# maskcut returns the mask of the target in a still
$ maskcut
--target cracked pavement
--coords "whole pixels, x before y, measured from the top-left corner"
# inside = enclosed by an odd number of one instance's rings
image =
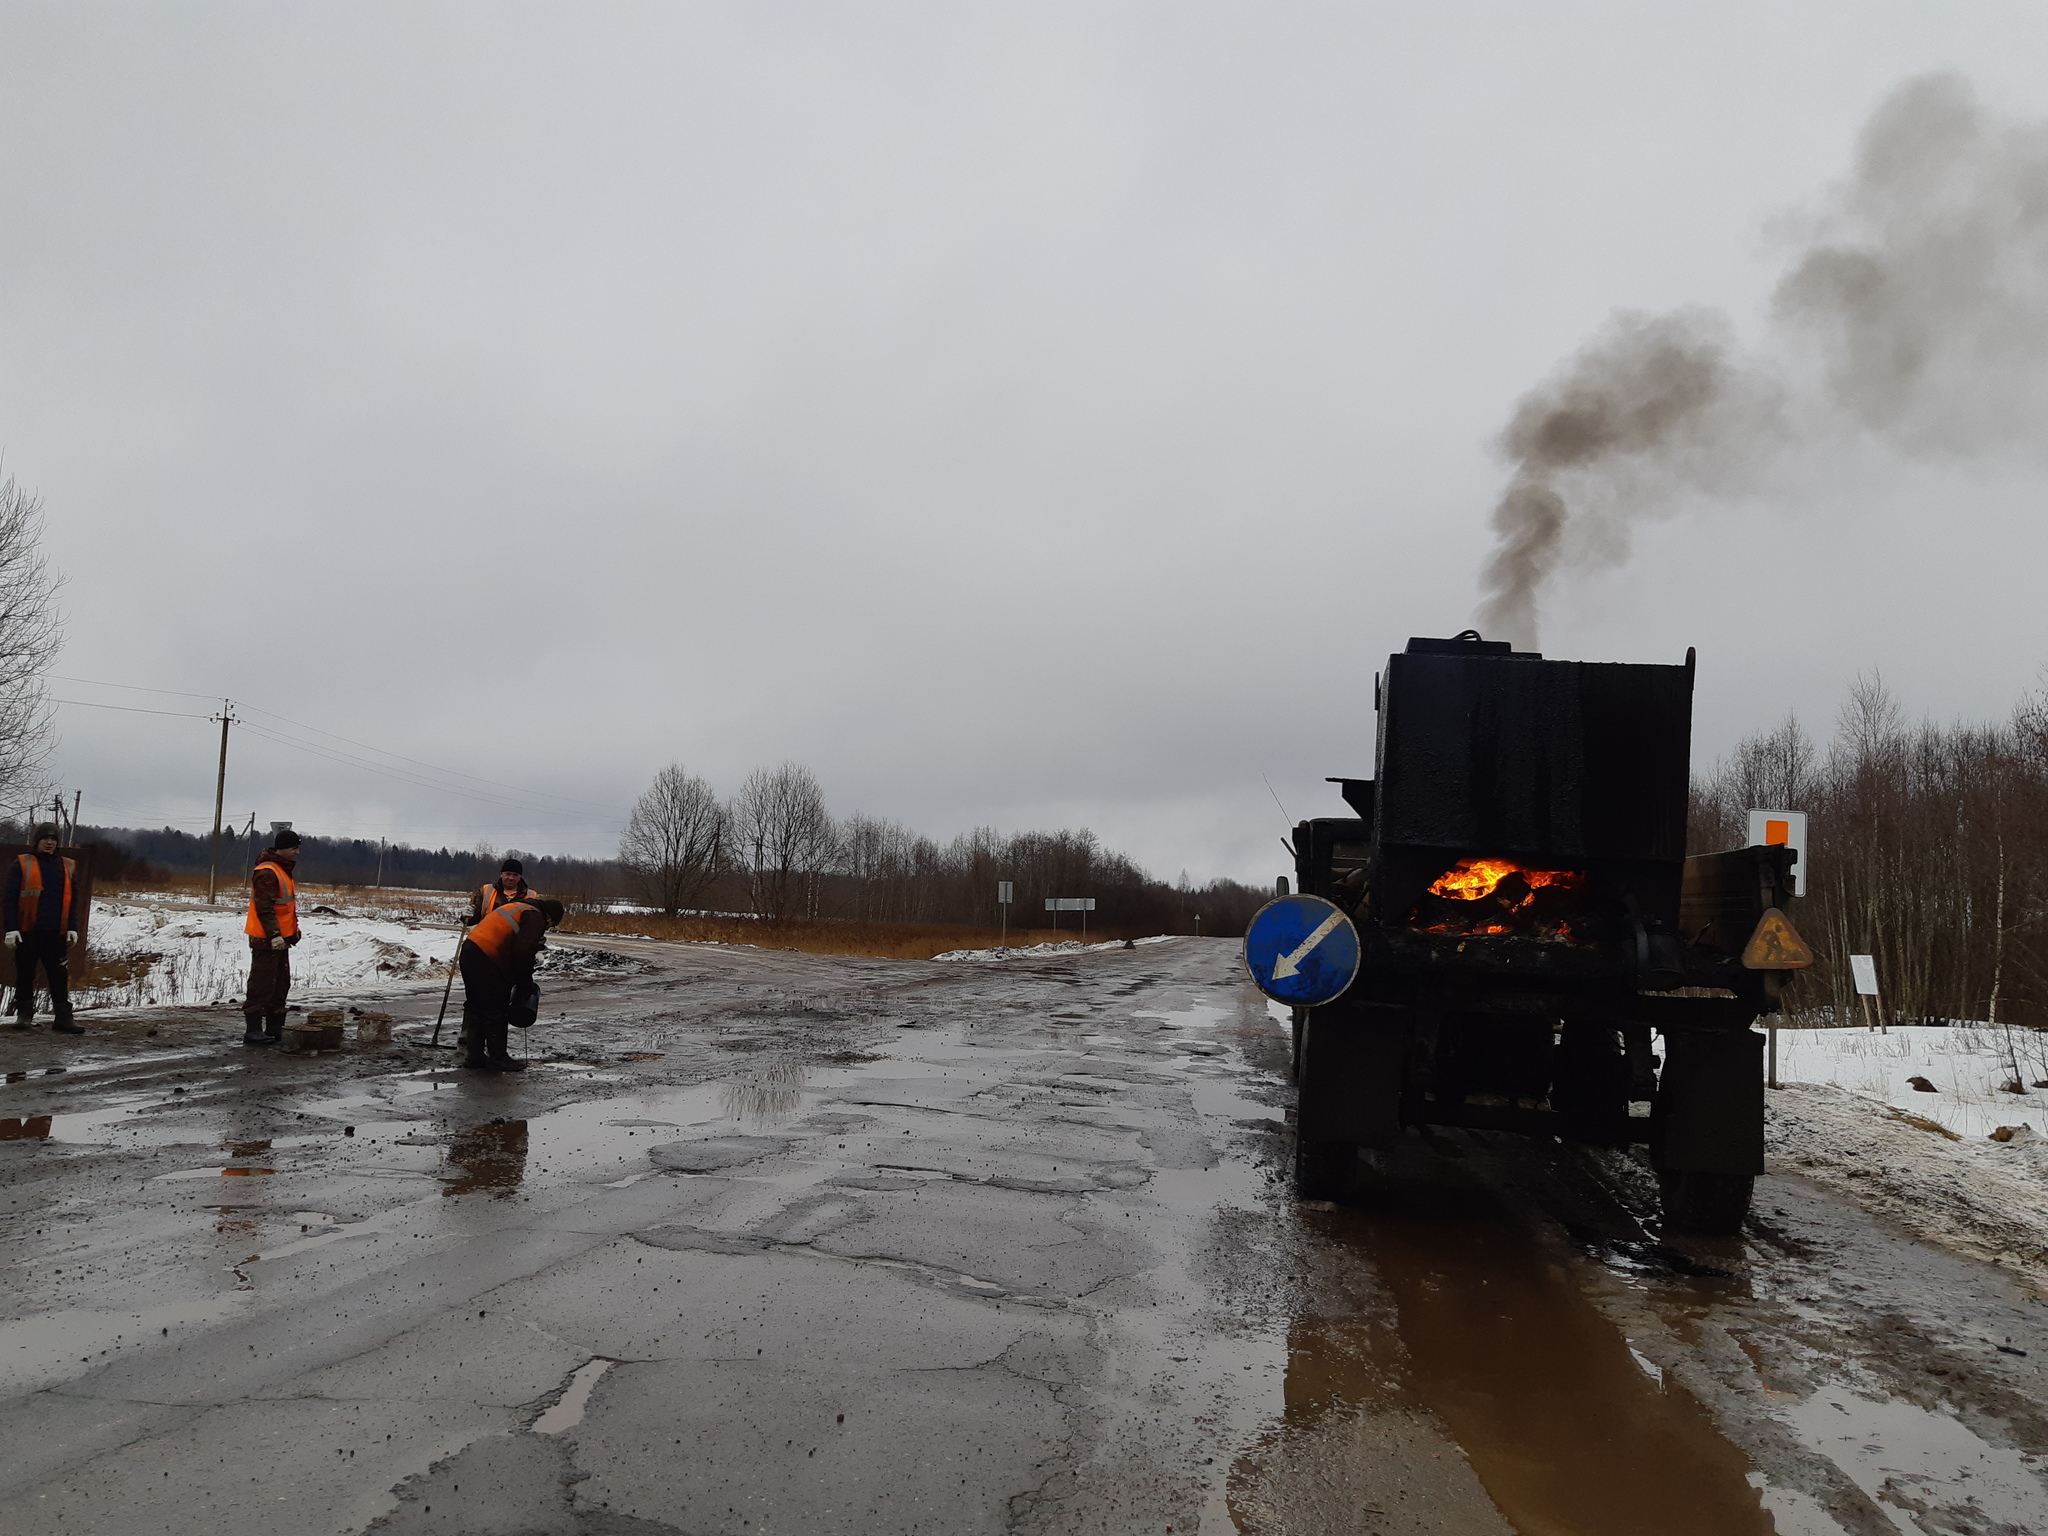
[[[243,1051],[232,1012],[162,1008],[91,1016],[92,1035],[0,1039],[0,1246],[11,1281],[0,1337],[0,1494],[8,1531],[577,1533],[1181,1532],[1991,1532],[2048,1530],[2039,1465],[2048,1318],[2021,1281],[1916,1242],[1796,1175],[1767,1178],[1751,1236],[1715,1246],[1658,1235],[1645,1172],[1632,1158],[1460,1133],[1413,1138],[1356,1207],[1301,1206],[1288,1193],[1286,1034],[1241,975],[1235,941],[1191,940],[981,963],[892,962],[603,938],[553,981],[526,1075],[463,1074],[420,1044],[440,994],[424,987],[356,999],[399,1016],[398,1043],[306,1059]]]

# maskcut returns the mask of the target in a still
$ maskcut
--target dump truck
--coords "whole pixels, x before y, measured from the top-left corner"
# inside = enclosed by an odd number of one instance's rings
[[[1413,638],[1373,681],[1378,734],[1373,777],[1333,779],[1352,815],[1300,822],[1291,839],[1299,895],[1281,893],[1311,928],[1277,965],[1289,978],[1340,924],[1355,934],[1355,969],[1336,997],[1293,1009],[1297,1187],[1306,1198],[1343,1197],[1382,1151],[1416,1127],[1459,1127],[1609,1146],[1646,1143],[1669,1228],[1723,1234],[1740,1228],[1763,1163],[1765,1038],[1755,1021],[1779,1008],[1785,984],[1813,959],[1791,922],[1796,851],[1779,845],[1687,854],[1693,651],[1677,666],[1552,660],[1467,631],[1451,639]],[[1275,980],[1269,963],[1260,984],[1283,999],[1296,980]]]

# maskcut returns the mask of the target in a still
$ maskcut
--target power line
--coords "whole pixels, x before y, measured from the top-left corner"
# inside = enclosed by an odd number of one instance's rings
[[[243,707],[321,736],[439,773],[523,794],[528,794],[615,813],[618,808],[542,791],[535,791],[455,770],[451,770],[364,743],[296,721],[256,706],[244,704]]]
[[[59,699],[51,699],[55,704],[78,707],[86,707],[127,712],[145,713],[179,718],[210,719],[214,717],[186,712],[178,712],[82,701]]]
[[[624,815],[620,808],[509,784],[442,767],[339,735],[246,703],[240,707],[265,715],[286,725],[433,773],[509,792],[501,796],[433,780],[313,742],[298,740],[283,732],[244,720],[236,722],[264,739],[321,757],[325,760],[496,807],[555,820],[576,813],[570,807],[603,812],[612,817]],[[219,716],[57,698],[57,704],[173,717],[214,720]],[[57,680],[178,697],[213,699],[212,695],[48,674]]]
[[[574,813],[560,807],[518,801],[486,792],[433,781],[405,771],[384,766],[320,744],[300,741],[243,720],[242,728],[262,739],[316,756],[331,762],[392,778],[398,781],[514,811],[555,820],[565,819]]]
[[[169,690],[74,677],[57,674],[45,674],[53,680],[80,683],[123,690],[162,694],[168,696],[211,699],[220,696],[213,694],[199,694],[176,690]]]

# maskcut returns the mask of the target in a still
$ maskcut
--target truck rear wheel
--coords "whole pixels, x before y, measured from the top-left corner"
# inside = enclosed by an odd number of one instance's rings
[[[1295,1187],[1298,1197],[1307,1200],[1340,1200],[1352,1193],[1356,1179],[1358,1148],[1354,1143],[1297,1140],[1295,1160]]]
[[[1748,1214],[1753,1194],[1754,1175],[1666,1169],[1659,1172],[1661,1203],[1667,1228],[1696,1234],[1724,1236],[1737,1234]]]

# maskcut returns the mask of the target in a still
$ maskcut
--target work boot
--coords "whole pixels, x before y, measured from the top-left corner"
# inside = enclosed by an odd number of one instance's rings
[[[264,1016],[264,1032],[267,1043],[274,1045],[281,1043],[283,1030],[287,1019],[287,1013],[281,1012]]]
[[[487,1048],[487,1061],[490,1069],[499,1072],[522,1072],[528,1069],[527,1061],[510,1057],[508,1047],[508,1026],[500,1023],[491,1030]]]
[[[71,1015],[67,1014],[54,1020],[51,1027],[54,1031],[67,1034],[77,1035],[85,1033],[84,1028],[76,1024]]]
[[[24,1031],[33,1029],[33,1014],[26,1012],[21,1012],[16,1015],[14,1020],[10,1027],[15,1030],[20,1030]]]
[[[460,1065],[464,1069],[485,1071],[494,1070],[488,1059],[483,1035],[466,1028],[458,1040],[458,1046],[464,1053]]]
[[[266,1046],[273,1043],[269,1036],[264,1033],[262,1016],[254,1014],[245,1015],[245,1033],[243,1043],[247,1046]]]

